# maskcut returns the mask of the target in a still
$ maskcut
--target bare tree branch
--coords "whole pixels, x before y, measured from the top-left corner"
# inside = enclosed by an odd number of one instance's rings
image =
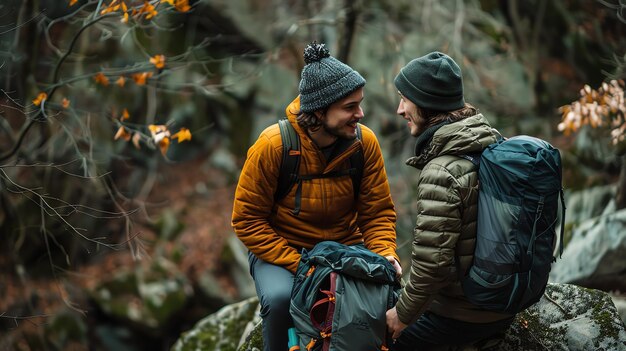
[[[78,235],[82,238],[87,241],[113,249],[116,249],[117,245],[115,244],[110,244],[94,239],[88,237],[83,234],[75,227],[65,219],[63,215],[58,212],[56,208],[50,205],[46,200],[44,196],[38,193],[32,189],[24,187],[14,182],[2,168],[0,168],[0,174],[4,180],[8,181],[8,182],[21,191],[32,194],[35,198],[39,199],[40,203],[40,208],[44,211],[50,211],[49,214],[57,218],[70,229],[70,231]]]

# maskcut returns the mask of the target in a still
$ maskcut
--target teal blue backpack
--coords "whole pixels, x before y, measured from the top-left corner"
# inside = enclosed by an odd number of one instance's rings
[[[336,242],[325,241],[318,244],[310,251],[304,250],[296,272],[290,307],[290,313],[293,318],[300,350],[348,351],[357,350],[386,350],[391,336],[386,333],[386,311],[395,305],[400,287],[395,276],[395,269],[385,258],[368,250],[362,245],[347,246]]]
[[[539,301],[545,290],[554,256],[554,250],[557,240],[556,231],[559,202],[562,207],[562,223],[565,217],[565,206],[562,187],[562,165],[559,151],[543,140],[527,136],[519,136],[506,139],[502,139],[489,146],[479,155],[462,156],[478,166],[479,182],[477,238],[473,264],[468,273],[461,281],[464,293],[471,302],[486,309],[506,313],[516,313]],[[563,249],[563,226],[560,228],[560,253]]]

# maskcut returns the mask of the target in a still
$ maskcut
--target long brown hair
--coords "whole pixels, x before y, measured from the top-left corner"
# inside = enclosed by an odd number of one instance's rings
[[[450,122],[454,122],[470,117],[479,113],[478,109],[469,103],[465,103],[464,107],[456,110],[450,111],[441,111],[428,109],[417,106],[418,112],[422,118],[426,120],[426,128],[429,128],[442,122],[446,120]]]
[[[303,130],[307,130],[316,131],[320,129],[323,125],[321,120],[314,112],[310,113],[300,111],[297,115],[296,120],[298,124]],[[319,111],[323,117],[325,116],[329,108],[329,106],[317,111]]]

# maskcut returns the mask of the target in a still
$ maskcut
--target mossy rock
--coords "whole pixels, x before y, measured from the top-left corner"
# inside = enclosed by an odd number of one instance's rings
[[[549,284],[543,297],[539,302],[517,316],[511,328],[499,339],[495,338],[486,342],[484,350],[520,351],[535,350],[565,350],[572,351],[581,350],[626,350],[626,330],[609,295],[601,291],[565,284]],[[228,306],[198,323],[195,328],[182,336],[172,350],[177,351],[193,350],[220,351],[257,351],[263,349],[262,328],[258,315],[258,300],[254,297],[236,304]],[[440,350],[468,351],[481,350],[475,346],[442,347]]]
[[[549,284],[543,297],[537,304],[517,315],[516,320],[507,334],[505,340],[503,350],[626,350],[626,330],[609,295],[601,291],[567,284]]]
[[[205,350],[236,351],[243,338],[249,336],[251,332],[260,321],[258,314],[259,308],[258,298],[253,297],[231,305],[226,306],[215,313],[205,318],[196,324],[192,330],[184,333],[181,337],[174,345],[171,350],[176,351]],[[254,343],[262,345],[262,337],[258,340],[254,339]]]
[[[186,277],[179,271],[175,265],[163,258],[157,258],[149,264],[123,270],[117,273],[110,279],[104,281],[89,293],[103,312],[120,320],[147,330],[156,332],[164,326],[172,316],[183,308],[192,294],[192,288]]]

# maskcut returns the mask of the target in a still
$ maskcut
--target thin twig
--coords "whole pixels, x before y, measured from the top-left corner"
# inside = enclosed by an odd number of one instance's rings
[[[612,9],[618,9],[620,8],[620,4],[613,4],[603,0],[595,0],[601,3],[603,5]]]
[[[30,22],[38,18],[43,12],[39,12],[38,14],[20,24],[6,31],[2,32],[0,32],[0,35],[3,35],[7,33],[11,32],[20,28],[24,26]]]
[[[50,264],[51,272],[53,277],[60,296],[62,300],[63,300],[67,307],[83,315],[86,315],[86,310],[82,310],[76,307],[76,305],[69,300],[62,290],[55,270],[55,266],[52,259],[52,254],[48,240],[48,236],[53,237],[47,232],[45,221],[45,217],[43,213],[44,203],[43,199],[41,199],[40,207],[42,211],[41,216],[41,225],[40,230],[43,236],[48,255],[48,259]],[[69,265],[69,258],[66,253],[66,259]],[[64,248],[62,251],[65,252]]]
[[[19,189],[23,190],[34,195],[35,197],[39,198],[41,202],[42,210],[47,209],[51,211],[51,216],[58,218],[64,224],[69,227],[71,231],[83,238],[84,240],[98,244],[113,249],[115,249],[117,245],[113,244],[108,244],[88,237],[83,234],[75,227],[70,223],[47,202],[44,197],[35,191],[31,189],[22,186],[16,183],[8,176],[4,170],[0,168],[0,173],[4,176],[3,178],[9,182],[14,186]]]
[[[547,293],[544,292],[544,296],[547,297],[545,298],[557,306],[563,313],[566,317],[566,318],[570,319],[572,318],[570,314],[556,301],[550,297]]]
[[[551,350],[538,338],[529,330],[528,331],[532,338],[543,347],[543,349],[547,350]]]
[[[110,171],[100,175],[96,176],[86,176],[69,172],[62,169],[61,167],[78,161],[79,160],[73,160],[67,162],[64,164],[57,165],[53,163],[44,163],[40,164],[38,163],[32,164],[0,165],[0,168],[27,168],[46,167],[53,168],[67,175],[78,178],[89,180],[95,180],[103,177],[111,173]]]
[[[21,145],[27,133],[34,124],[35,124],[36,120],[32,119],[21,132],[19,137],[17,141],[14,145],[12,149],[3,155],[0,156],[0,162],[2,162],[13,156],[17,151]]]

